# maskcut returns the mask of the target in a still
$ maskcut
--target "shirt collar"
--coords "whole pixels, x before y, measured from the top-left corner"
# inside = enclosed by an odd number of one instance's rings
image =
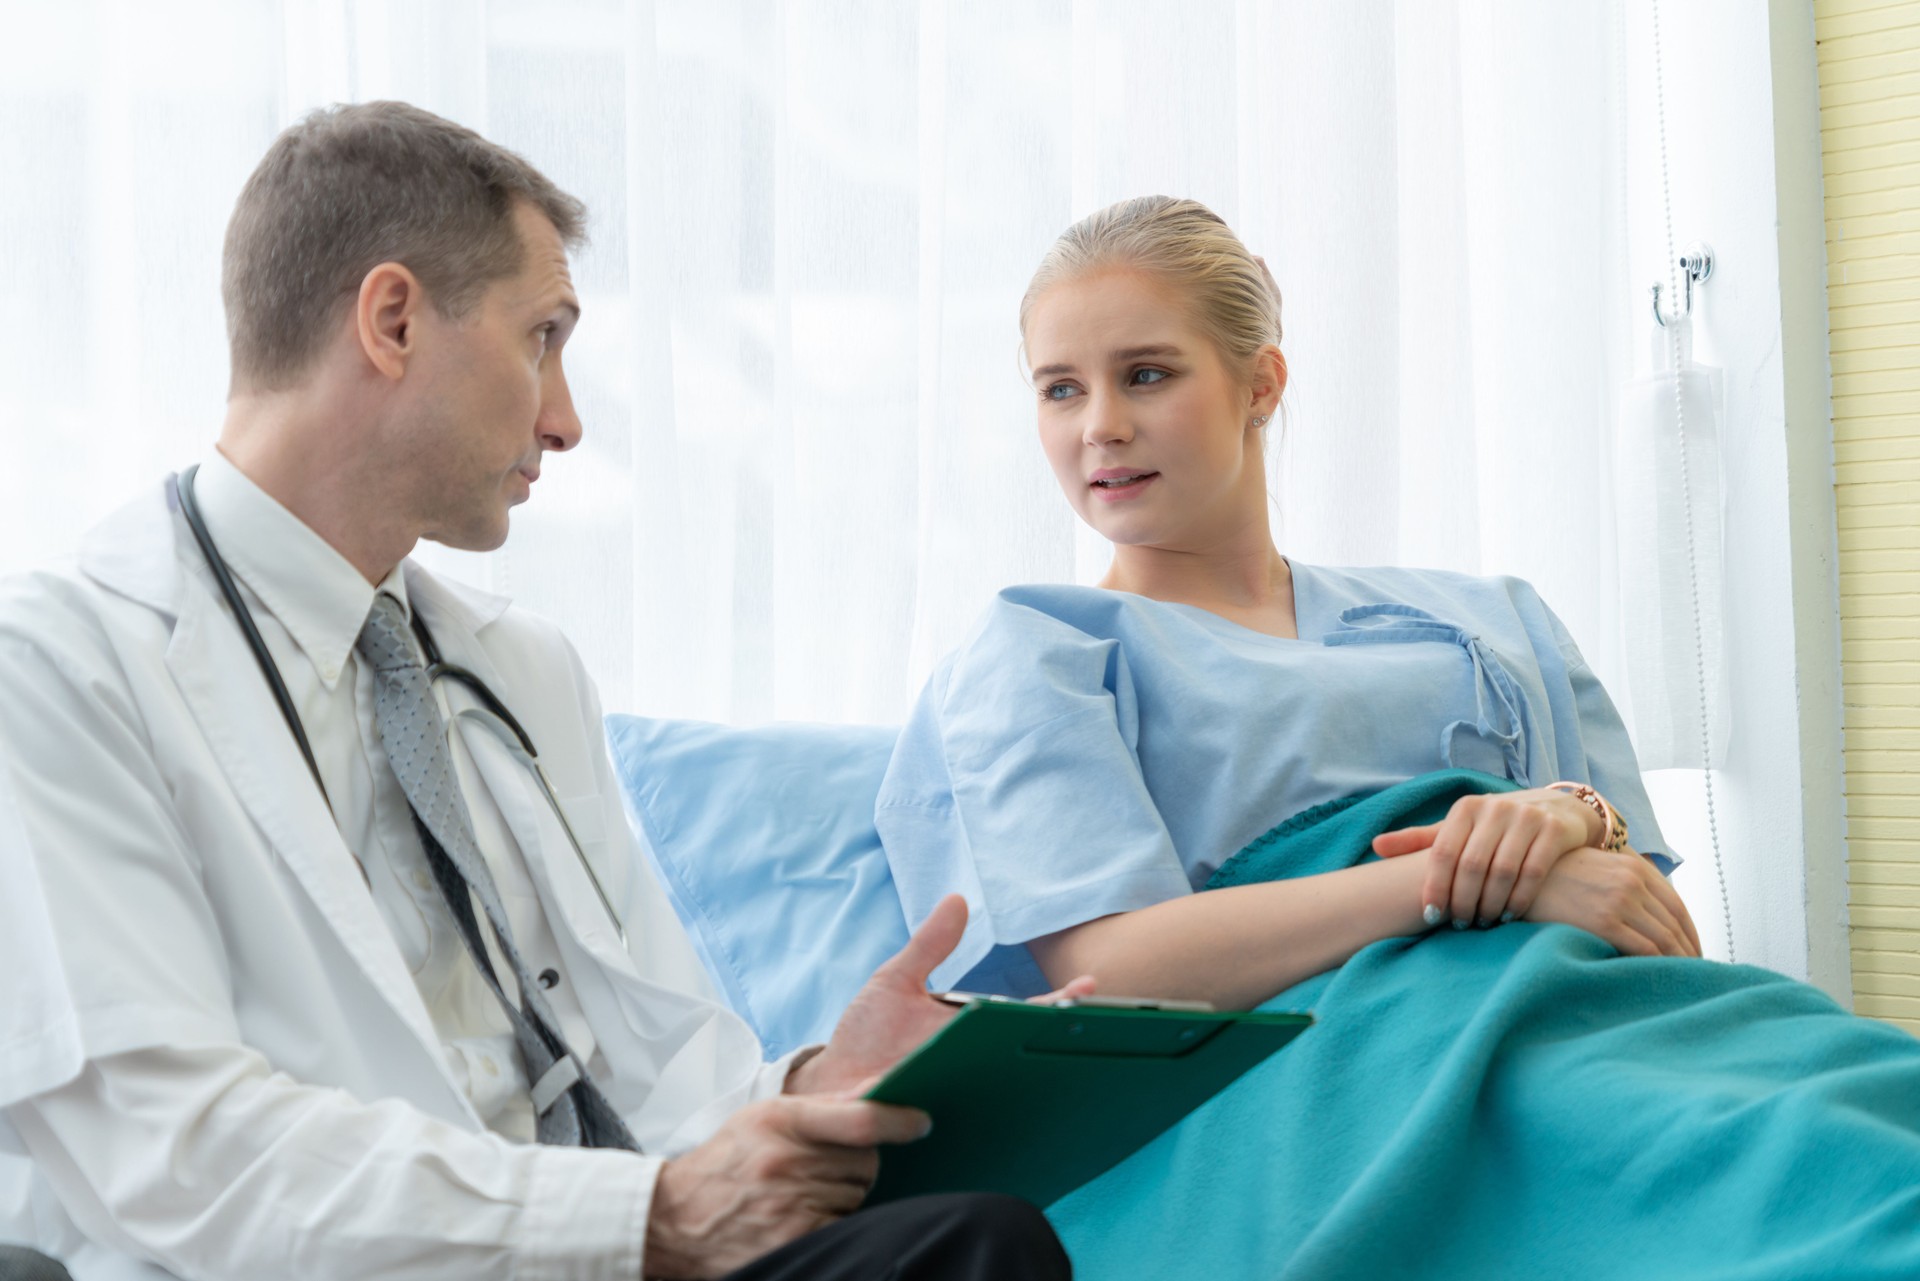
[[[216,450],[199,468],[194,493],[217,548],[232,570],[291,635],[329,691],[338,683],[378,592],[392,594],[411,617],[404,575],[397,566],[376,588],[327,541],[259,487]]]

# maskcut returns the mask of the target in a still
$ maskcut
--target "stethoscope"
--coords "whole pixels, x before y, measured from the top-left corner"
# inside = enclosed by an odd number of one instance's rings
[[[486,722],[498,735],[503,727],[512,737],[501,736],[503,741],[529,768],[571,845],[624,949],[628,940],[624,926],[563,809],[528,732],[480,677],[464,667],[445,662],[418,611],[411,611],[411,626],[422,651],[429,683],[446,677],[465,687],[487,712]],[[218,551],[200,513],[193,493],[197,464],[176,477],[175,488],[184,517],[236,621],[321,794],[331,813],[331,801],[303,724],[277,666],[225,561]]]

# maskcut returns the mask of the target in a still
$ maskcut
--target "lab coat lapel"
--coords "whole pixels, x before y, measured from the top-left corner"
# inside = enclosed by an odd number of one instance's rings
[[[549,919],[556,931],[563,928],[604,967],[637,979],[637,967],[617,937],[532,768],[508,742],[512,734],[501,724],[499,734],[475,716],[458,714],[479,704],[468,692],[448,687],[446,692],[461,739],[514,838],[549,909]],[[513,684],[505,679],[479,640],[479,630],[507,606],[503,600],[478,593],[455,594],[449,586],[422,572],[408,576],[409,597],[434,637],[444,662],[467,669],[486,683],[520,717],[532,711],[513,707]]]
[[[359,867],[278,711],[250,652],[222,601],[199,583],[187,583],[166,663],[237,797],[352,956],[429,1050],[438,1045],[431,1019],[390,932],[382,921]]]
[[[438,1042],[430,1017],[400,953],[377,911],[362,875],[279,712],[243,636],[204,566],[188,561],[199,552],[175,514],[169,485],[166,500],[135,503],[103,525],[82,551],[81,568],[104,585],[176,618],[164,662],[236,797],[360,967],[439,1063]]]

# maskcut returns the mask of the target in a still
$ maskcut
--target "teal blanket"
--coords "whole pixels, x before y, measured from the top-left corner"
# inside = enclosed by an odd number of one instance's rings
[[[1766,1279],[1920,1277],[1920,1043],[1899,1030],[1847,1014],[1817,989],[1762,970],[1696,960],[1624,958],[1590,934],[1563,926],[1520,924],[1375,943],[1340,968],[1283,992],[1268,1008],[1313,1009],[1318,1026],[1148,1147],[1048,1210],[1084,1281],[1126,1278],[1497,1278]],[[1273,830],[1223,867],[1209,887],[1313,874],[1363,862],[1374,834],[1438,816],[1460,795],[1509,785],[1454,770],[1420,778],[1370,797],[1320,807]]]

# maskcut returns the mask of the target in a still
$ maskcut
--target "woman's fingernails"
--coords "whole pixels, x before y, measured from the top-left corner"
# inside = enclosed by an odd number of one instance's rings
[[[1468,927],[1468,922],[1463,919],[1456,919],[1451,922],[1453,930],[1460,931],[1465,931]]]
[[[1427,904],[1423,909],[1423,921],[1429,926],[1436,926],[1440,924],[1443,918],[1442,908],[1435,904]]]
[[[1514,911],[1508,910],[1502,912],[1499,919],[1502,924],[1511,922],[1516,919]]]
[[[1485,918],[1478,918],[1475,922],[1475,927],[1483,930],[1491,927],[1492,922]]]

